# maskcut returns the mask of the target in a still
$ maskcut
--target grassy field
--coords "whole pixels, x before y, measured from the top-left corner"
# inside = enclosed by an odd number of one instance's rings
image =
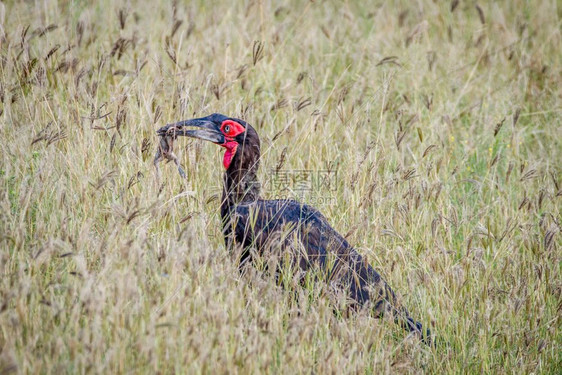
[[[562,369],[562,245],[561,236],[562,182],[562,7],[558,1],[375,1],[371,2],[301,1],[190,2],[68,1],[11,1],[0,3],[0,373],[380,373],[560,373]],[[206,143],[180,138],[176,150],[189,177],[183,181],[172,164],[161,165],[162,179],[158,183],[152,163],[157,143],[155,130],[169,122],[207,115],[213,111],[244,118],[258,130],[262,141],[261,177],[266,198],[284,194],[271,171],[336,171],[334,186],[301,192],[293,185],[291,194],[318,207],[330,221],[383,274],[414,316],[432,329],[439,342],[435,348],[425,346],[392,323],[362,314],[346,319],[333,314],[333,306],[311,286],[291,293],[277,286],[271,277],[254,272],[241,276],[223,244],[218,212],[222,180],[222,149]]]

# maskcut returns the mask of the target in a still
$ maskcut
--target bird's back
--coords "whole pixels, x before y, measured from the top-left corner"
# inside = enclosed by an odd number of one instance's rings
[[[322,277],[337,289],[344,289],[348,291],[351,305],[363,306],[369,302],[374,303],[376,311],[384,307],[376,305],[380,297],[394,299],[394,295],[378,274],[356,250],[334,229],[317,209],[293,200],[258,200],[252,203],[237,205],[232,216],[235,242],[247,249],[255,249],[262,257],[276,255],[282,257],[289,255],[301,271],[318,270]],[[241,261],[246,262],[253,261],[249,250],[244,253]]]

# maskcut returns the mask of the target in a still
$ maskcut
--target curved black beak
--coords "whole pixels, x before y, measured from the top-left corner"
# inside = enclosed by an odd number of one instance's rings
[[[161,136],[169,135],[174,137],[179,136],[185,136],[193,138],[196,138],[212,142],[220,145],[225,143],[225,138],[220,129],[215,123],[205,118],[196,119],[186,120],[175,123],[169,124],[157,130],[157,134]],[[196,129],[188,129],[191,127]]]

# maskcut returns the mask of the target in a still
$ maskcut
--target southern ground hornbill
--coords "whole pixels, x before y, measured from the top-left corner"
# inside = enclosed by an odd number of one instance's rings
[[[335,294],[347,296],[347,307],[353,310],[364,309],[370,310],[377,317],[388,315],[408,331],[417,333],[425,341],[429,340],[429,331],[423,332],[422,325],[411,318],[406,308],[401,305],[390,287],[373,268],[337,231],[333,229],[322,214],[312,207],[293,200],[261,200],[257,175],[260,159],[260,141],[256,130],[245,121],[220,114],[213,114],[206,117],[169,124],[159,129],[158,134],[162,137],[186,136],[206,140],[226,148],[222,164],[225,169],[221,213],[226,246],[232,250],[239,248],[241,265],[252,262],[256,256],[276,256],[288,263],[303,277],[308,273],[314,273],[314,279],[322,279]]]

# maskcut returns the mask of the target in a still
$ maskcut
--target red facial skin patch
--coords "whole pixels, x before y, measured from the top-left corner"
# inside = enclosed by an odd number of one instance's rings
[[[223,160],[223,165],[225,169],[228,169],[235,154],[238,146],[238,142],[234,140],[235,137],[245,131],[245,128],[240,124],[232,120],[225,120],[221,125],[221,132],[225,135],[226,141],[221,146],[226,148]]]

